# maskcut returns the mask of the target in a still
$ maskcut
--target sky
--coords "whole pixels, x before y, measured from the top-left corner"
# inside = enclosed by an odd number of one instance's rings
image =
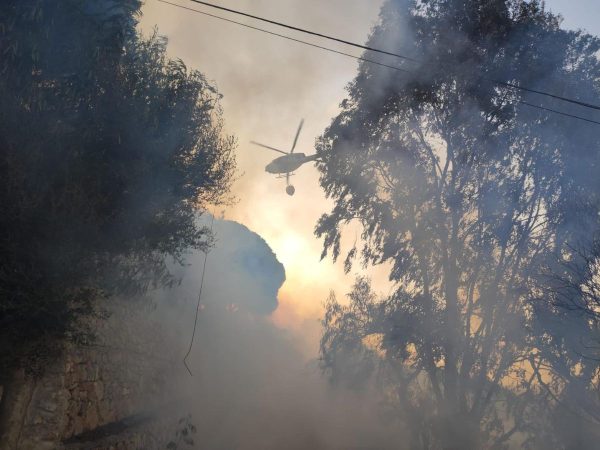
[[[301,118],[306,120],[296,151],[308,154],[314,153],[314,144],[336,114],[345,94],[344,88],[354,77],[357,67],[355,60],[278,38],[153,0],[145,0],[140,27],[147,34],[155,27],[169,39],[169,55],[174,58],[181,58],[189,67],[201,70],[218,88],[223,95],[222,103],[226,132],[235,135],[238,141],[237,154],[239,177],[233,188],[238,203],[215,212],[243,224],[264,238],[286,269],[286,281],[279,293],[279,306],[270,317],[274,323],[302,337],[303,349],[307,354],[316,354],[323,302],[332,290],[340,297],[349,291],[355,275],[366,270],[356,266],[349,275],[344,274],[342,261],[320,260],[322,244],[312,233],[318,218],[332,206],[319,187],[317,170],[311,165],[302,166],[291,180],[297,190],[294,198],[285,194],[285,181],[264,172],[264,167],[278,155],[250,144],[252,139],[287,151],[291,145]],[[382,0],[212,0],[216,4],[363,44],[377,19]],[[573,29],[582,28],[593,34],[600,35],[597,0],[546,0],[547,7],[564,18],[564,27]],[[382,294],[389,291],[385,266],[367,271]],[[185,0],[171,0],[182,5],[255,25],[251,20],[232,16]],[[360,56],[360,51],[327,41],[326,46]],[[343,247],[349,248],[356,237],[357,229],[348,229]],[[284,34],[324,45],[322,41],[283,29]],[[257,25],[281,33],[280,28],[263,24]]]

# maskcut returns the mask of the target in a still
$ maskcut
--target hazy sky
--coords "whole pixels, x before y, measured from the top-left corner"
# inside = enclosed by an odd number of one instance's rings
[[[305,335],[310,351],[314,351],[322,303],[332,288],[340,297],[348,290],[354,276],[344,276],[341,262],[320,261],[321,243],[313,236],[313,229],[320,215],[328,210],[330,205],[319,187],[317,170],[309,165],[302,167],[292,179],[297,191],[293,198],[286,195],[284,182],[264,172],[264,166],[278,154],[248,144],[253,139],[285,150],[290,147],[300,119],[305,117],[306,121],[296,152],[314,153],[314,142],[336,114],[346,85],[355,76],[357,61],[251,30],[152,0],[146,0],[141,26],[147,33],[156,25],[161,33],[169,38],[169,55],[183,59],[188,66],[199,69],[215,82],[224,97],[222,102],[227,131],[238,138],[238,161],[241,177],[234,187],[239,202],[225,211],[226,217],[243,223],[266,240],[286,269],[287,280],[280,292],[280,305],[273,315],[275,323]],[[214,3],[353,41],[363,43],[376,20],[382,0],[213,0]],[[547,7],[563,16],[566,28],[583,28],[595,35],[600,33],[598,0],[546,0]],[[235,17],[183,0],[171,0],[185,6],[282,32],[278,28]],[[386,289],[384,270],[370,272],[382,289]],[[327,42],[327,46],[358,55],[358,50]],[[286,30],[282,33],[315,42],[324,43]],[[350,230],[346,239],[351,245],[356,233]]]

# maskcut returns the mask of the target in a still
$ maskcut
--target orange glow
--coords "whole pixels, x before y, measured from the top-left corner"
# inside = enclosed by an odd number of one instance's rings
[[[341,263],[333,264],[330,259],[320,261],[321,244],[312,234],[318,218],[332,207],[318,184],[318,173],[312,164],[304,164],[290,180],[297,190],[294,198],[285,194],[285,181],[264,172],[264,168],[278,154],[250,145],[251,139],[285,149],[291,145],[300,118],[307,119],[295,151],[309,155],[314,153],[314,143],[339,110],[338,106],[345,95],[344,89],[356,73],[357,61],[340,57],[214,20],[157,2],[145,2],[140,27],[146,35],[158,24],[159,32],[168,37],[170,55],[205,73],[209,80],[216,80],[217,87],[224,96],[222,101],[226,130],[238,138],[237,156],[240,178],[233,189],[239,203],[226,209],[224,218],[240,222],[263,237],[284,265],[287,279],[279,294],[280,305],[271,318],[278,326],[299,333],[316,354],[322,304],[332,289],[341,297],[348,291],[353,281],[353,274],[346,276]],[[293,17],[295,23],[317,29],[324,29],[352,40],[364,41],[377,17],[381,1],[354,2],[350,8],[346,0],[281,0],[274,2],[256,2],[252,0],[229,0],[227,6],[271,17]],[[319,16],[310,13],[319,10]]]

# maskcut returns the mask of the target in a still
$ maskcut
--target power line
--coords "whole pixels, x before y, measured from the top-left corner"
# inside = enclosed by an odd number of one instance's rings
[[[352,58],[357,60],[384,67],[394,70],[406,73],[415,73],[413,71],[382,63],[366,58],[360,57],[315,44],[260,28],[212,14],[165,0],[157,0],[160,2],[182,9],[200,14],[223,21],[261,32],[288,40],[316,48],[336,54]],[[596,121],[591,119],[563,112],[549,108],[529,103],[518,99],[517,103],[523,104],[527,106],[542,110],[559,114],[568,117],[600,125],[600,121]],[[509,87],[513,87],[506,83],[504,83]]]
[[[367,58],[360,57],[333,49],[312,43],[274,32],[233,20],[181,5],[165,0],[158,0],[159,2],[164,3],[183,9],[201,14],[210,17],[234,24],[281,38],[306,45],[347,57],[396,70],[408,73],[412,73],[411,71],[375,61]]]
[[[417,59],[380,49],[363,45],[353,42],[294,26],[277,21],[265,18],[200,0],[189,0],[189,1],[209,7],[250,18],[267,23],[303,33],[322,38],[341,43],[365,50],[399,58],[417,63],[423,63]],[[600,106],[558,95],[530,88],[512,83],[489,79],[491,82],[511,88],[549,97],[567,102],[591,109],[600,110]]]
[[[577,119],[596,124],[600,125],[600,122],[590,119],[575,115],[559,111],[549,108],[538,105],[532,104],[525,101],[519,100],[518,99],[518,103],[531,107],[532,107],[561,115]]]
[[[418,60],[395,53],[366,46],[356,43],[320,33],[286,24],[276,21],[264,18],[247,13],[232,9],[199,0],[190,0],[190,1],[210,7],[257,20],[279,26],[296,31],[330,40],[363,49],[400,58],[414,62],[419,62]]]
[[[600,107],[593,104],[588,103],[563,97],[549,93],[517,85],[513,83],[499,81],[497,80],[491,80],[496,84],[501,85],[515,89],[518,89],[527,92],[534,93],[565,101],[585,107],[593,109],[600,110]]]

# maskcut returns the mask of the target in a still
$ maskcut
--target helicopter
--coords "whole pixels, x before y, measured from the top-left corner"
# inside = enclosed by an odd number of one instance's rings
[[[265,171],[269,173],[279,175],[282,179],[285,175],[286,183],[286,193],[291,196],[293,196],[295,192],[295,187],[289,183],[290,176],[294,176],[293,171],[297,169],[305,163],[317,160],[317,154],[308,156],[303,153],[294,153],[295,148],[304,123],[304,119],[302,119],[299,126],[292,146],[290,152],[286,152],[282,150],[253,141],[251,141],[252,144],[284,154],[285,155],[275,159],[265,167]]]

